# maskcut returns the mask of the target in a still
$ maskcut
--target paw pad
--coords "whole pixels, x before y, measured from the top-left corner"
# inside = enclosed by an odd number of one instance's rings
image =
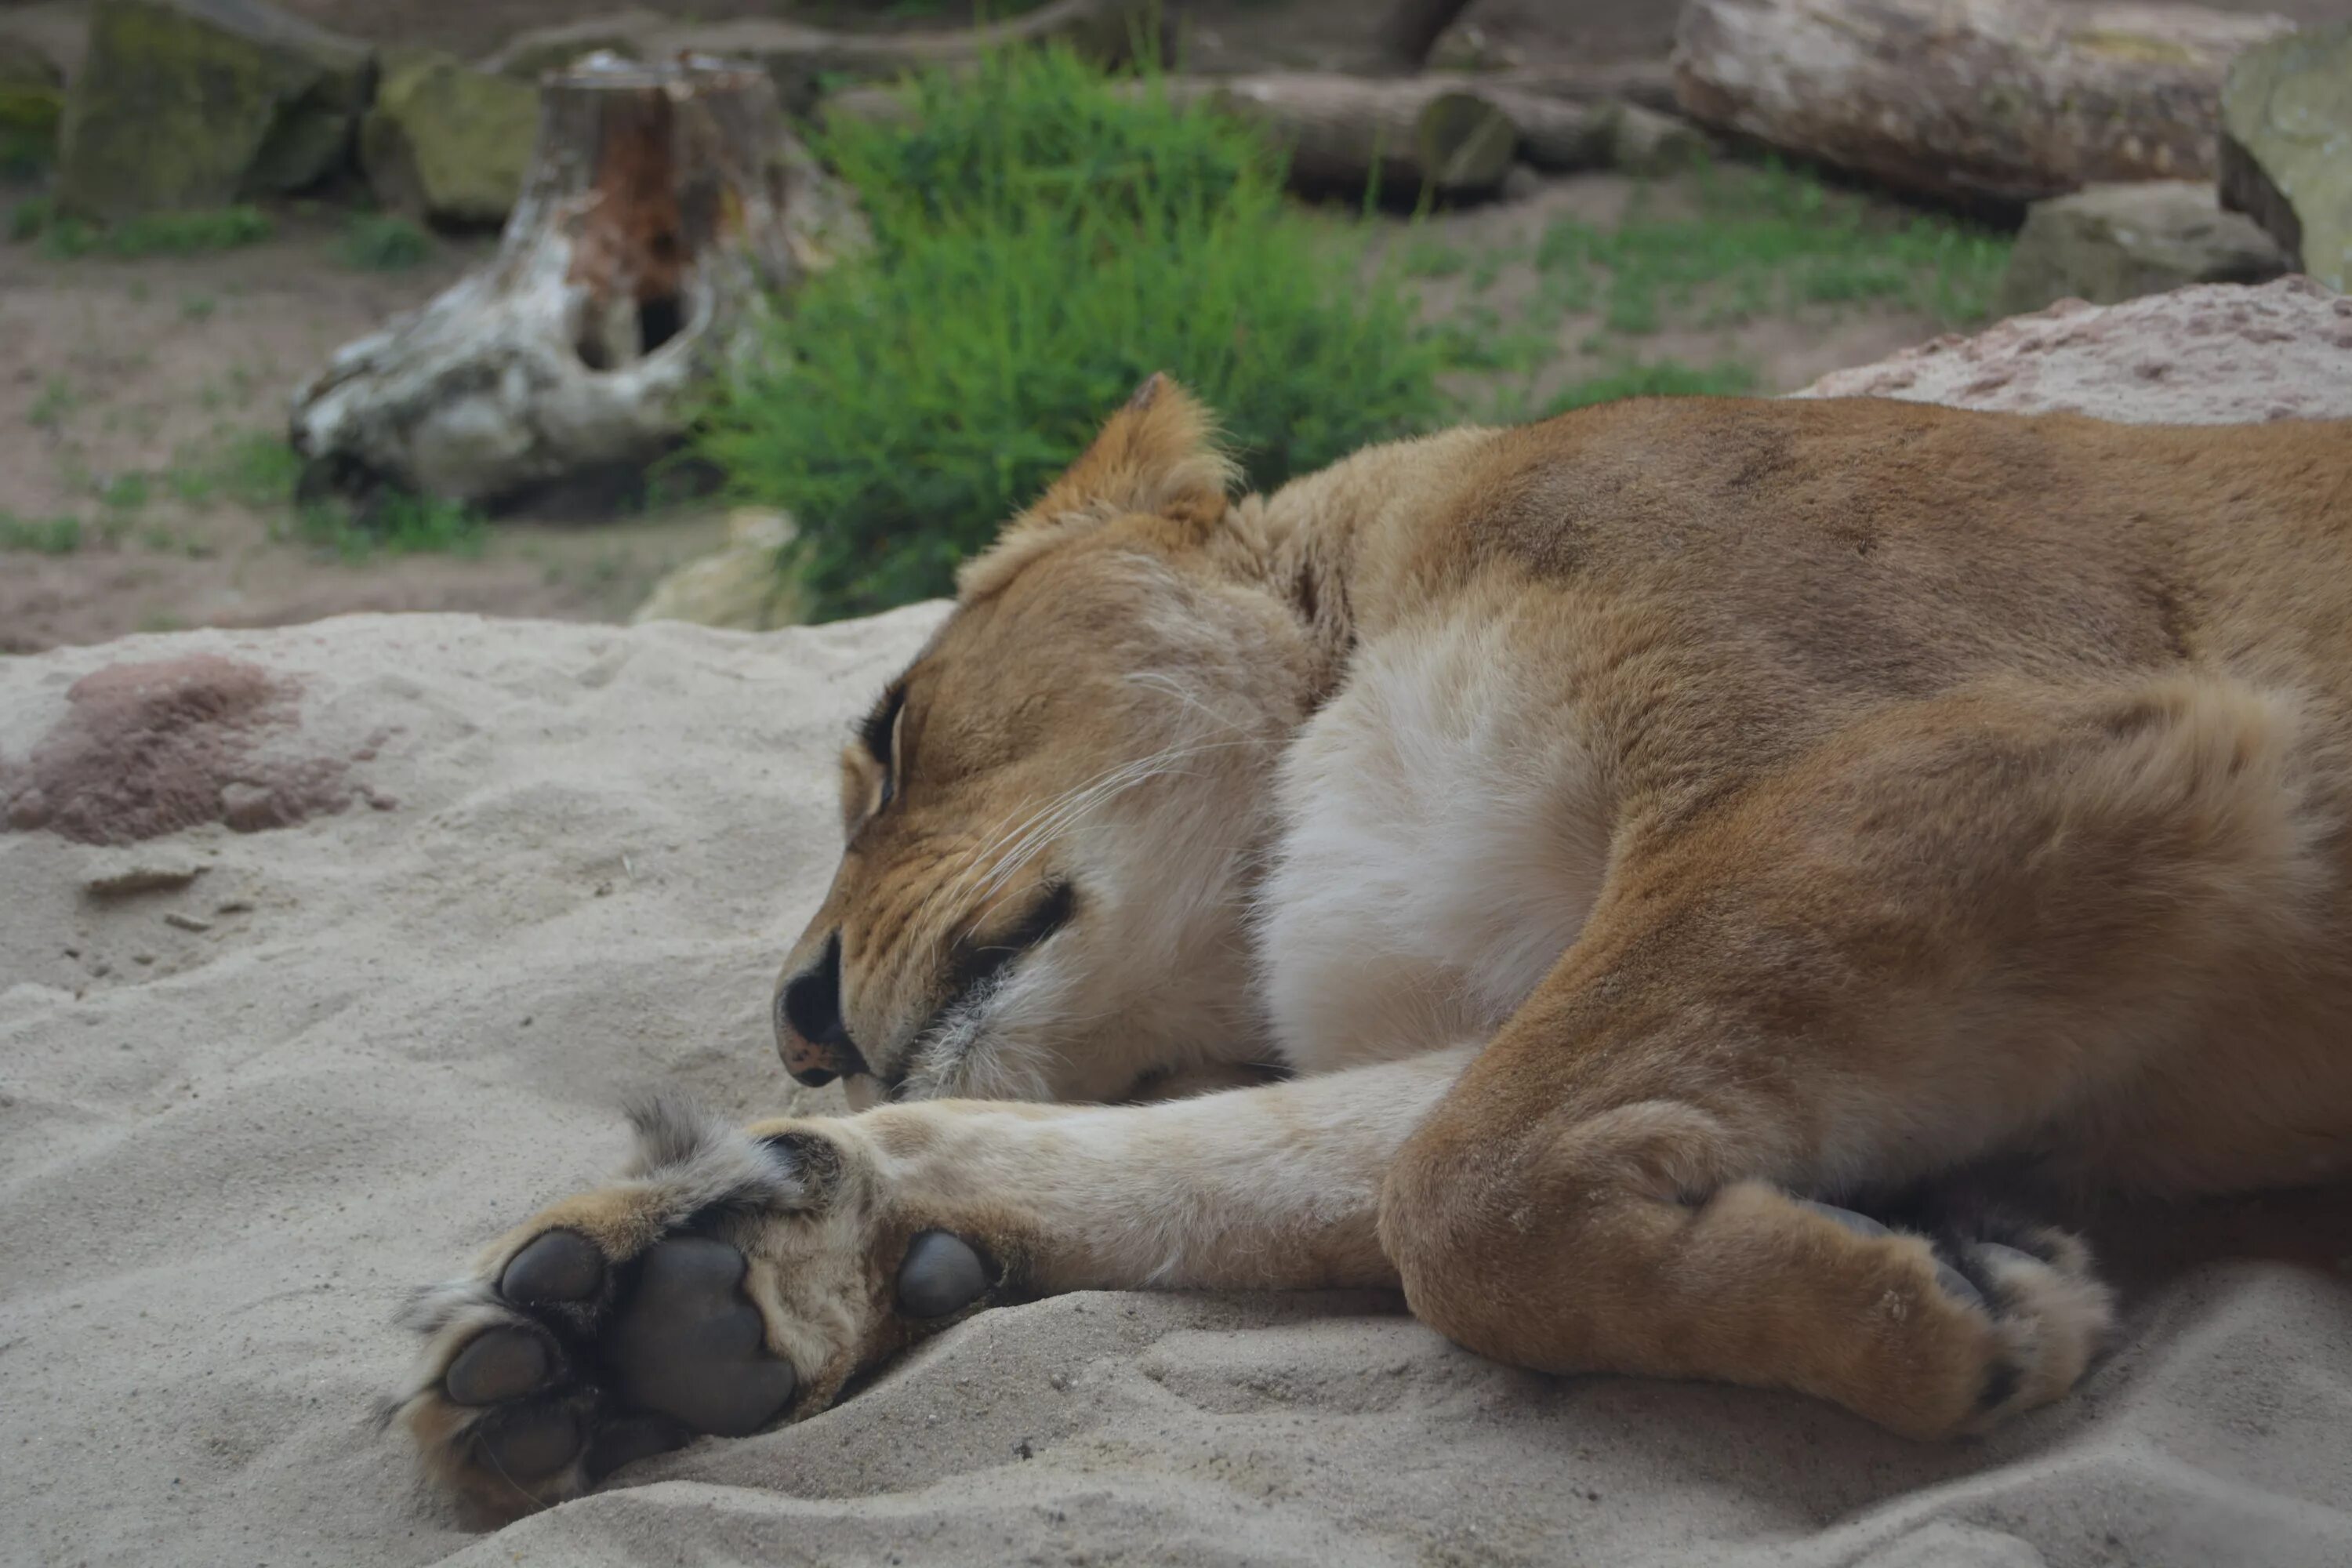
[[[521,1306],[583,1300],[596,1294],[603,1283],[604,1266],[600,1250],[584,1237],[575,1231],[559,1229],[548,1232],[525,1247],[509,1264],[499,1279],[499,1291],[509,1300]]]
[[[512,1401],[534,1391],[548,1378],[552,1360],[548,1343],[536,1333],[525,1329],[499,1329],[483,1334],[466,1347],[451,1363],[444,1378],[444,1388],[452,1402],[473,1407]]]
[[[969,1244],[946,1231],[930,1230],[919,1233],[909,1245],[896,1283],[899,1308],[912,1318],[926,1319],[943,1317],[961,1310],[981,1296],[988,1288],[987,1271],[977,1251]]]
[[[672,1418],[695,1432],[737,1437],[756,1432],[782,1415],[796,1390],[793,1366],[767,1352],[761,1314],[738,1288],[747,1267],[743,1254],[721,1241],[684,1237],[658,1243],[643,1255],[635,1284],[604,1338],[603,1350],[617,1375],[617,1393],[630,1408]]]

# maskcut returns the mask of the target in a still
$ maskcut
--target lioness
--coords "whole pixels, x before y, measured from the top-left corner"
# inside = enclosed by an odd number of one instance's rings
[[[428,1348],[404,1419],[437,1474],[495,1516],[575,1496],[617,1465],[700,1434],[740,1435],[827,1408],[862,1369],[988,1304],[1086,1288],[1392,1286],[1440,1333],[1519,1366],[1720,1379],[1805,1392],[1921,1439],[1978,1431],[2066,1392],[2109,1326],[2110,1300],[2073,1236],[1935,1199],[1964,1173],[2021,1168],[2076,1187],[2189,1194],[2330,1178],[2352,1154],[2352,423],[2162,429],[1869,401],[1631,400],[1517,429],[1465,429],[1368,450],[1269,495],[1238,499],[1197,404],[1156,376],[961,581],[957,609],[861,725],[841,763],[844,858],[775,994],[781,1054],[804,1084],[843,1079],[858,1115],[720,1129],[670,1103],[646,1108],[626,1179],[538,1214],[416,1307]]]

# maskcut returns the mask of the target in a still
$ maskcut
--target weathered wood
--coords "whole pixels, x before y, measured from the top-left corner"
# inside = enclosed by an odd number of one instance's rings
[[[1384,194],[1412,198],[1426,185],[1443,196],[1477,195],[1498,187],[1514,157],[1550,172],[1622,167],[1648,172],[1671,165],[1704,146],[1704,138],[1685,121],[1613,100],[1582,100],[1557,94],[1563,78],[1531,73],[1489,78],[1440,72],[1403,79],[1326,73],[1280,73],[1227,78],[1180,77],[1128,85],[1130,94],[1165,93],[1171,100],[1234,115],[1260,128],[1289,155],[1291,178],[1308,190],[1362,191],[1378,158]],[[844,89],[823,99],[819,112],[825,121],[904,125],[917,110],[898,89],[868,86]]]
[[[2219,95],[2230,58],[2241,47],[2292,29],[2284,19],[2176,6],[2114,5],[2054,5],[2041,0],[1690,0],[1683,14],[1674,59],[1680,105],[1698,121],[1861,174],[1904,190],[1963,202],[2021,203],[2068,192],[2094,182],[2213,178]]]
[[[1375,79],[1327,73],[1272,73],[1223,79],[1180,78],[1135,84],[1132,91],[1165,91],[1174,102],[1198,102],[1257,127],[1286,154],[1292,184],[1309,190],[1361,193],[1377,172],[1383,195],[1411,198],[1424,191],[1449,197],[1487,194],[1499,187],[1515,157],[1519,130],[1502,108],[1462,78]]]
[[[854,207],[784,130],[772,82],[757,66],[698,58],[649,68],[603,55],[546,80],[533,166],[493,259],[416,311],[344,348],[296,398],[291,434],[312,487],[362,493],[385,484],[462,500],[495,500],[529,487],[628,468],[666,450],[683,431],[693,393],[766,318],[768,299],[863,237]]]

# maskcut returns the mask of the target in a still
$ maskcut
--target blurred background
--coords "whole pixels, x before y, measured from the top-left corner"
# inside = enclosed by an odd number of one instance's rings
[[[2341,290],[2352,197],[2352,0],[2119,10],[2041,0],[1050,0],[1039,5],[728,0],[596,10],[556,0],[0,0],[0,651],[207,625],[278,625],[353,611],[432,609],[596,621],[669,616],[750,629],[868,612],[947,591],[953,565],[1041,487],[1143,374],[1166,369],[1217,406],[1254,482],[1272,486],[1369,442],[1466,420],[1524,420],[1625,395],[1778,394],[1912,343],[2047,305],[2304,271]]]

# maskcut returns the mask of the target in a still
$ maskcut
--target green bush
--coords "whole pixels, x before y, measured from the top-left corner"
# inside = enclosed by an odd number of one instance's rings
[[[1415,328],[1411,300],[1365,264],[1360,232],[1285,206],[1276,163],[1250,132],[1205,113],[1178,109],[1151,88],[1108,79],[1065,51],[1008,52],[962,78],[929,77],[908,85],[916,111],[904,125],[840,124],[820,136],[819,153],[858,190],[877,236],[876,252],[804,283],[760,363],[740,374],[709,413],[697,445],[745,500],[790,509],[802,532],[792,562],[819,616],[864,613],[947,591],[953,569],[1081,451],[1102,419],[1150,372],[1165,369],[1214,407],[1252,481],[1265,486],[1440,418],[1441,345]]]

